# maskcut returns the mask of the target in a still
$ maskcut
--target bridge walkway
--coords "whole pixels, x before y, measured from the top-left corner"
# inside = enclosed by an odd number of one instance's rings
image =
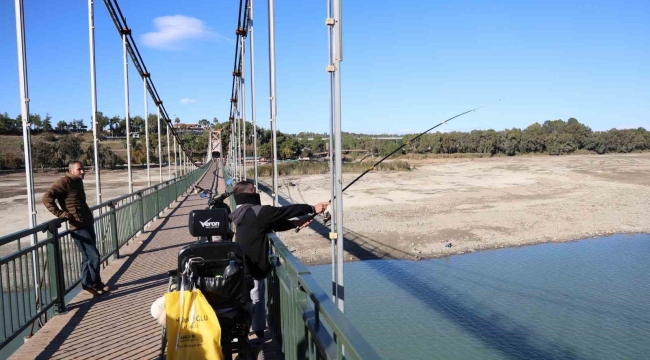
[[[120,250],[120,258],[109,263],[102,271],[102,278],[107,284],[117,287],[109,294],[95,299],[80,292],[70,303],[67,313],[55,316],[17,351],[9,359],[154,359],[159,357],[161,342],[161,327],[150,315],[150,305],[168,289],[167,271],[175,268],[177,254],[180,248],[195,241],[187,230],[188,215],[191,210],[205,208],[206,200],[197,195],[181,195],[175,206],[149,227],[145,233],[140,235]],[[218,192],[224,192],[225,188],[215,164],[199,183],[202,188],[210,188],[218,184]],[[267,329],[264,344],[266,359],[276,358],[277,354]]]

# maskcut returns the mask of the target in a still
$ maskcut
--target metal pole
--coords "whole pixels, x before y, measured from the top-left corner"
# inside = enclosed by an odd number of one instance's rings
[[[237,113],[237,118],[236,116],[237,123],[236,132],[237,140],[236,145],[237,143],[238,168],[239,180],[243,180],[244,177],[242,171],[242,154],[241,149],[242,151],[241,140],[241,123],[238,121],[241,121],[241,110],[240,108],[241,94],[240,90],[241,86],[241,78],[239,78],[237,84],[237,95],[238,101],[236,109]]]
[[[166,130],[167,146],[167,157],[168,175],[168,179],[171,179],[171,168],[170,145],[170,140],[169,136],[170,130],[167,126]],[[160,112],[160,108],[158,106],[158,112]]]
[[[125,95],[125,113],[126,133],[127,155],[128,183],[129,189],[129,193],[133,193],[133,185],[132,176],[130,146],[131,139],[130,130],[129,98],[128,73],[127,43],[126,36],[130,31],[129,29],[122,29],[123,49],[124,73]]]
[[[233,132],[234,136],[233,141],[234,151],[235,163],[234,161],[235,167],[235,176],[238,181],[239,181],[239,161],[237,141],[238,141],[237,132],[238,119],[237,118],[237,113],[236,109],[234,109],[234,113]]]
[[[273,168],[273,192],[272,194],[274,207],[278,205],[278,181],[277,158],[277,105],[276,82],[276,71],[275,48],[275,25],[274,4],[274,0],[268,0],[268,21],[269,43],[269,62],[270,84],[270,117],[272,136]]]
[[[174,137],[174,168],[175,176],[173,177],[177,177],[178,175],[178,166],[177,147],[177,141],[175,135]]]
[[[211,159],[212,145],[212,130],[210,129],[208,129],[208,151],[206,155],[206,162],[210,160]]]
[[[158,135],[158,154],[159,160],[158,158],[159,166],[159,183],[163,183],[162,170],[162,162],[163,154],[162,156],[161,135],[161,128],[160,107],[157,107]]]
[[[146,151],[147,171],[147,187],[151,187],[150,164],[150,149],[149,134],[150,128],[149,130],[148,115],[148,99],[147,82],[146,77],[143,76],[144,92],[144,96],[145,130]]]
[[[31,150],[31,140],[29,116],[29,100],[27,69],[27,61],[25,37],[24,16],[23,0],[15,0],[15,13],[16,23],[17,45],[18,64],[21,102],[21,114],[23,126],[23,140],[26,183],[27,193],[28,215],[30,227],[33,228],[37,223],[34,195],[34,185]],[[34,287],[36,295],[40,293],[38,281],[39,281],[39,268],[37,265],[36,251],[32,251],[32,265],[34,280]],[[32,245],[36,244],[38,240],[36,234],[32,235]],[[18,249],[20,249],[20,239],[18,242]],[[40,310],[40,303],[38,307]]]
[[[330,197],[331,211],[334,212],[335,204],[336,206],[334,191],[335,185],[334,176],[333,153],[333,138],[334,124],[333,93],[334,89],[333,66],[333,56],[332,33],[333,29],[332,8],[331,0],[327,1],[328,18],[327,23],[328,45],[328,75],[330,82],[330,91],[329,126],[329,156],[330,190]],[[338,283],[337,282],[337,263],[336,242],[331,240],[331,257],[332,279],[332,301],[336,304]],[[330,233],[336,233],[336,219],[332,218],[330,225]]]
[[[337,292],[338,307],[343,313],[344,309],[344,283],[343,279],[344,261],[343,253],[344,249],[343,205],[342,196],[342,152],[341,123],[341,83],[340,64],[342,60],[342,40],[341,17],[341,0],[332,0],[333,4],[333,14],[335,21],[333,32],[334,58],[333,64],[335,68],[333,73],[334,81],[334,98],[333,96],[334,122],[335,168],[335,187],[336,203],[335,210],[338,258],[337,259],[337,281],[338,285]]]
[[[233,120],[230,121],[231,133],[230,145],[231,149],[232,173],[233,179],[236,180],[237,178],[236,158],[235,147],[235,126],[236,120],[235,122],[234,117],[233,115]]]
[[[242,35],[241,40],[241,71],[240,86],[241,98],[242,120],[242,135],[243,157],[243,178],[247,180],[246,165],[246,112],[245,89],[245,39]]]
[[[90,59],[91,96],[91,104],[93,116],[91,118],[93,130],[94,165],[95,169],[95,177],[96,199],[97,204],[101,204],[101,189],[98,148],[99,144],[98,139],[98,135],[97,102],[96,79],[95,50],[94,19],[94,0],[88,0],[89,39]]]
[[[240,160],[241,156],[240,151],[240,145],[239,141],[240,139],[239,132],[240,132],[238,119],[239,115],[238,103],[236,103],[235,114],[235,146],[236,166],[237,170],[236,171],[238,180],[241,181],[241,167]],[[236,95],[239,96],[239,94],[237,91]],[[238,81],[236,85],[238,88]]]
[[[256,125],[255,92],[255,73],[254,50],[253,20],[253,0],[249,0],[250,5],[249,10],[249,25],[250,47],[251,79],[251,83],[250,87],[251,91],[251,112],[253,131],[253,144],[254,166],[254,178],[255,188],[258,192],[258,175],[257,152],[257,138]]]

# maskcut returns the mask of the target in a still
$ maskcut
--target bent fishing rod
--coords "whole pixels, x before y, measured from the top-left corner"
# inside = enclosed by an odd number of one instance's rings
[[[412,138],[408,140],[400,146],[393,150],[392,152],[385,156],[367,169],[346,186],[342,189],[342,193],[364,176],[368,173],[376,168],[380,164],[391,156],[398,152],[403,148],[424,135],[456,118],[460,117],[471,112],[473,112],[491,105],[495,103],[495,102],[486,104],[476,108],[463,112],[445,120],[423,132]],[[307,223],[315,218],[319,214],[312,214],[307,222]],[[296,227],[295,232],[299,232],[303,227],[303,226]],[[331,199],[329,202],[331,203]]]

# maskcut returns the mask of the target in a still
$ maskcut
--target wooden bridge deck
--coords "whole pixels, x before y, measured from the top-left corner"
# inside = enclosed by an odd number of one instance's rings
[[[55,316],[17,351],[9,359],[154,359],[159,357],[161,342],[161,327],[150,315],[151,304],[167,290],[168,279],[165,272],[175,268],[177,254],[181,247],[194,241],[187,228],[188,215],[191,210],[205,208],[207,200],[195,195],[183,195],[163,217],[149,226],[146,231],[120,250],[120,258],[109,263],[102,271],[101,276],[105,283],[117,287],[110,294],[97,298],[80,293],[70,302],[67,313]],[[200,182],[201,187],[210,188],[217,182],[219,192],[226,191],[215,165]],[[265,359],[278,358],[268,330],[264,345]]]

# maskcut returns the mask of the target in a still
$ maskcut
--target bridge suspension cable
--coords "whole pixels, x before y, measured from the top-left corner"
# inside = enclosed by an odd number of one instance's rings
[[[166,123],[168,128],[172,135],[178,142],[179,150],[192,161],[192,166],[199,165],[192,160],[190,149],[186,147],[183,141],[175,130],[167,111],[153,82],[150,72],[148,71],[136,44],[132,36],[131,30],[128,26],[125,18],[118,4],[117,0],[103,0],[104,3],[119,33],[123,39],[125,50],[129,54],[133,64],[139,74],[143,79],[146,88],[153,101],[156,105],[159,113],[159,117]],[[160,134],[160,121],[158,125],[159,133],[158,139],[159,141],[159,163],[162,164],[162,156]],[[162,178],[162,169],[160,168],[159,173]]]

